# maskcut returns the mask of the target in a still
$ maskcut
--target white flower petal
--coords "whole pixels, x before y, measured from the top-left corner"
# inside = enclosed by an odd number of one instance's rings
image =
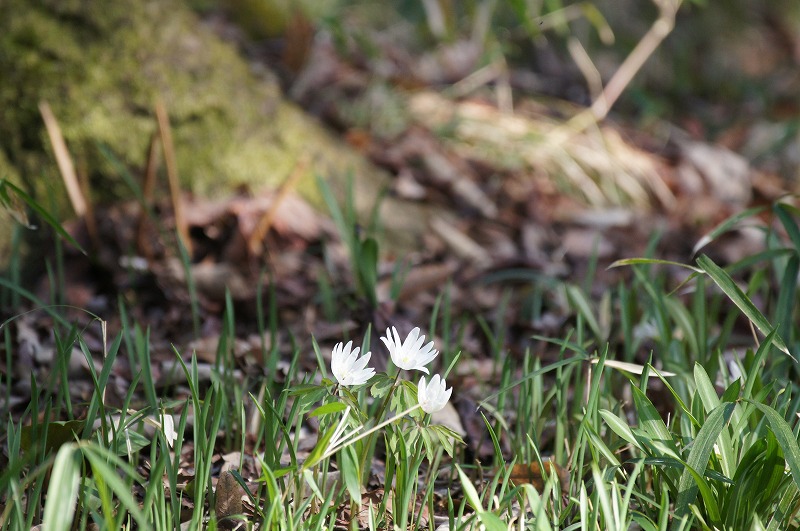
[[[339,384],[348,386],[359,385],[367,382],[375,373],[373,368],[365,368],[371,356],[370,352],[359,358],[360,347],[352,348],[352,340],[345,344],[337,343],[332,350],[331,365],[331,371]]]
[[[425,336],[420,334],[420,330],[417,326],[409,333],[405,340],[401,342],[399,334],[395,327],[387,328],[386,337],[381,337],[381,339],[389,351],[392,360],[395,365],[401,369],[410,370],[419,370],[429,375],[429,371],[425,366],[433,360],[438,355],[438,351],[433,348],[433,340],[423,347]]]
[[[446,382],[437,374],[431,378],[430,383],[426,383],[424,375],[418,385],[418,401],[422,409],[427,413],[432,414],[444,408],[448,401],[452,393],[452,388],[446,390]]]
[[[172,447],[178,436],[175,430],[174,423],[174,418],[169,414],[162,412],[161,417],[161,421],[162,429],[166,439],[169,446]]]

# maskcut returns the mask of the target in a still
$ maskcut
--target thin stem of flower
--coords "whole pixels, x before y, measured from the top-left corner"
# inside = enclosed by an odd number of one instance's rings
[[[332,448],[321,456],[318,461],[321,461],[330,457],[345,447],[351,445],[360,440],[370,435],[397,420],[401,419],[415,410],[422,407],[418,404],[411,407],[395,416],[388,419],[371,428],[367,431],[352,439],[343,442],[336,447]]]
[[[330,447],[334,446],[339,442],[340,438],[346,427],[346,422],[348,418],[351,407],[347,406],[341,420],[330,439]]]
[[[394,381],[390,389],[387,393],[382,402],[377,416],[375,417],[378,419],[382,418],[385,412],[393,393],[397,387],[401,371],[399,368],[395,376]],[[372,440],[370,439],[364,447],[359,460],[359,470],[363,473],[366,463],[367,455],[372,445]],[[374,432],[374,429],[367,431],[364,435]]]

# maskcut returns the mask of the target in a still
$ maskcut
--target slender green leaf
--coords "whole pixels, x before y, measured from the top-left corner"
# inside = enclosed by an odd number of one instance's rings
[[[800,271],[800,255],[795,254],[790,257],[786,264],[781,281],[776,308],[776,320],[779,330],[790,342],[792,338],[792,321],[797,299],[798,274]]]
[[[697,390],[705,410],[709,415],[720,406],[720,401],[715,389],[702,365],[696,363],[694,369],[694,377]],[[730,435],[726,429],[720,430],[718,448],[720,452],[722,468],[722,472],[728,477],[732,477],[736,465],[733,446]],[[708,421],[707,420],[703,427],[707,427]]]
[[[693,257],[702,248],[712,242],[717,238],[732,228],[742,220],[746,218],[754,216],[765,210],[765,207],[752,207],[727,218],[715,227],[708,233],[701,238],[695,245],[692,251]]]
[[[582,290],[578,287],[573,285],[568,285],[565,287],[567,297],[575,309],[586,322],[598,340],[606,340],[603,333],[586,296]]]
[[[632,386],[634,401],[639,419],[640,428],[644,430],[652,441],[661,443],[667,449],[671,452],[671,457],[678,457],[678,450],[670,432],[661,418],[657,410],[642,390],[636,386]]]
[[[310,453],[303,464],[303,469],[310,469],[319,462],[328,449],[329,444],[336,428],[330,428],[319,438],[316,445]]]
[[[680,478],[678,496],[676,503],[676,516],[682,516],[689,513],[689,505],[694,502],[699,488],[704,488],[705,480],[696,472],[705,470],[715,443],[726,426],[732,414],[735,404],[729,401],[718,406],[710,413],[694,441],[683,473]],[[710,504],[704,495],[704,500],[712,520],[719,521],[720,517],[719,510],[715,503]],[[713,499],[713,495],[709,496]]]
[[[43,525],[44,531],[66,531],[72,528],[72,522],[75,511],[80,477],[80,454],[76,443],[70,443],[62,445],[57,454],[53,466],[44,512]]]
[[[547,518],[546,511],[546,505],[543,501],[541,496],[531,484],[523,484],[521,487],[525,494],[532,513],[535,515],[536,521],[536,525],[535,529],[538,531],[549,531],[553,529]],[[584,485],[582,483],[582,493],[585,493]],[[582,504],[581,509],[585,508]]]
[[[361,485],[360,480],[361,476],[359,463],[359,459],[356,453],[355,449],[352,445],[344,448],[339,453],[340,465],[340,469],[351,500],[356,501],[361,500]]]
[[[696,331],[697,328],[688,310],[682,303],[675,299],[671,298],[665,298],[664,302],[670,315],[675,322],[685,338],[691,351],[697,359],[700,354],[700,347]]]
[[[318,407],[310,413],[308,415],[309,418],[328,415],[333,413],[337,413],[343,411],[348,407],[344,403],[340,402],[331,402]]]
[[[118,471],[122,471],[127,478],[139,481],[142,480],[131,466],[106,449],[92,444],[84,444],[81,448],[83,454],[90,463],[93,473],[97,476],[102,477],[104,482],[114,493],[122,506],[137,522],[140,527],[147,528],[146,519],[138,504],[134,499],[129,486],[122,481]]]
[[[683,467],[684,474],[688,473],[694,481],[695,489],[699,489],[701,495],[709,515],[715,523],[721,521],[721,515],[716,498],[707,481],[691,467],[684,462]],[[690,513],[696,511],[696,506],[689,504],[686,514],[678,514],[676,509],[676,517],[673,521],[672,529],[682,528],[681,516],[688,517]],[[696,491],[692,498],[696,497]]]
[[[796,484],[790,484],[788,488],[784,490],[778,503],[777,509],[771,516],[767,527],[767,531],[778,531],[784,529],[788,529],[785,520],[788,516],[794,513],[796,509],[797,499],[800,492]]]
[[[611,466],[618,467],[620,466],[620,462],[614,454],[603,441],[596,431],[592,428],[591,424],[587,423],[584,426],[589,440],[592,444],[609,463]]]
[[[378,278],[378,256],[379,250],[377,241],[373,238],[367,238],[361,243],[359,261],[357,265],[365,293],[370,302],[374,307],[377,303],[377,295],[376,290]]]
[[[33,210],[62,238],[67,241],[83,254],[87,256],[87,252],[83,248],[61,225],[45,208],[40,205],[31,197],[21,189],[6,179],[0,179],[0,202],[7,205],[10,203],[8,195],[5,190],[6,187],[22,200]]]
[[[478,493],[468,476],[463,471],[457,463],[456,467],[466,499],[475,510],[480,512],[484,510]]]
[[[796,439],[789,425],[783,417],[774,409],[770,406],[747,399],[747,402],[750,403],[763,413],[784,454],[784,457],[790,469],[793,481],[800,488],[800,448]]]
[[[764,316],[737,285],[729,275],[706,256],[703,255],[697,259],[697,263],[732,301],[764,335],[768,335],[773,328]],[[772,342],[777,348],[791,357],[796,362],[797,360],[791,354],[782,338],[777,333],[773,338]]]
[[[482,524],[484,528],[488,531],[508,531],[508,526],[499,517],[492,513],[487,511],[478,511],[478,517]]]
[[[800,216],[800,210],[793,206],[783,203],[778,203],[773,209],[779,219],[784,227],[796,251],[800,253],[800,229],[792,216]]]
[[[756,382],[758,381],[761,370],[761,363],[765,358],[767,353],[772,345],[772,338],[777,332],[777,330],[772,330],[766,337],[764,341],[760,344],[754,356],[745,382],[744,389],[742,394],[743,398],[752,398],[752,393]]]
[[[631,258],[629,259],[624,259],[613,262],[608,268],[609,269],[617,267],[633,265],[650,265],[654,264],[659,265],[669,265],[689,269],[698,273],[704,272],[700,269],[687,264],[672,261],[646,258]]]
[[[613,431],[624,440],[642,450],[635,436],[626,422],[612,412],[605,409],[600,409],[599,413]]]
[[[526,381],[537,377],[545,373],[558,369],[558,368],[579,362],[585,361],[586,357],[582,356],[576,356],[574,357],[560,360],[551,364],[536,370],[532,371],[520,379],[515,381],[480,401],[478,406],[485,407],[489,402],[489,401]]]

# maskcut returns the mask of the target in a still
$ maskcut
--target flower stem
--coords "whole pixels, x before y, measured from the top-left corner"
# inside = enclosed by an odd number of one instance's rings
[[[378,412],[377,419],[382,418],[387,408],[392,395],[397,388],[401,370],[398,369],[391,387],[384,398]],[[362,474],[362,482],[368,478],[368,473],[365,478],[364,470],[366,463],[367,455],[373,443],[373,439],[371,437],[365,445],[359,460],[359,469]],[[367,431],[363,435],[374,433],[377,427]],[[389,422],[377,425],[382,427],[388,424]],[[404,415],[398,415],[396,418]]]
[[[422,406],[418,404],[411,407],[397,415],[386,420],[354,438],[344,441],[335,447],[323,454],[319,459],[321,461],[332,456],[340,450],[370,435],[397,420],[409,414]],[[362,467],[364,464],[362,461]]]

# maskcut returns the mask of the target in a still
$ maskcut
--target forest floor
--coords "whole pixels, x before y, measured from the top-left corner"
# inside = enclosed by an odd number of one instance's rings
[[[634,276],[630,268],[608,268],[617,260],[641,256],[691,264],[700,250],[723,266],[765,250],[763,227],[775,225],[769,208],[718,236],[714,228],[750,207],[767,207],[794,189],[768,165],[759,166],[734,151],[734,140],[713,143],[668,123],[641,129],[621,115],[588,127],[573,128],[569,119],[579,111],[575,103],[526,95],[517,72],[498,74],[492,64],[473,72],[464,69],[473,50],[452,45],[418,59],[392,42],[374,42],[379,50],[371,55],[343,53],[328,39],[305,40],[302,26],[288,35],[307,44],[302,65],[289,53],[239,40],[253,62],[278,60],[285,92],[393,178],[388,195],[425,206],[426,225],[399,245],[381,237],[393,220],[379,214],[377,223],[351,219],[346,198],[340,205],[342,219],[312,207],[293,191],[291,179],[279,190],[220,199],[182,196],[189,256],[183,258],[174,236],[177,227],[171,198],[153,204],[149,213],[133,202],[97,209],[94,228],[76,220],[64,226],[90,253],[89,259],[70,246],[56,246],[39,278],[27,278],[36,299],[66,306],[62,317],[80,324],[88,350],[99,355],[120,330],[135,325],[149,332],[151,375],[157,390],[179,401],[191,393],[176,366],[175,353],[196,354],[203,385],[210,385],[229,320],[235,320],[235,339],[230,346],[235,378],[244,387],[265,375],[269,351],[281,353],[276,368],[285,374],[293,351],[301,351],[299,374],[318,371],[312,338],[317,342],[327,364],[333,343],[372,332],[373,362],[382,371],[389,357],[376,337],[393,325],[404,335],[418,325],[437,343],[462,354],[446,381],[454,388],[451,404],[439,420],[464,437],[466,461],[491,462],[495,451],[476,405],[500,384],[496,361],[488,354],[501,345],[505,356],[520,361],[533,355],[543,365],[559,360],[561,347],[532,337],[566,338],[586,316],[580,308],[585,302],[596,312],[598,329],[614,350],[624,340],[606,295]],[[16,316],[33,305],[23,304],[0,314],[0,320],[15,317],[5,348],[14,351],[13,381],[1,410],[17,420],[31,401],[31,381],[48,382],[60,346],[51,333],[58,320],[42,311]],[[69,361],[69,395],[78,410],[91,399],[104,360],[97,355],[93,372],[77,345]],[[122,407],[134,376],[127,358],[120,356],[111,371],[104,400],[107,407]],[[375,284],[364,284],[352,244],[374,237],[380,251]],[[666,286],[677,286],[689,275],[681,267],[664,265]],[[630,362],[646,364],[652,353],[645,341]],[[555,434],[546,430],[538,446],[547,453]],[[212,17],[209,22],[230,33],[230,25]],[[310,436],[298,455],[312,451],[314,438]],[[256,480],[256,471],[242,469],[244,480]],[[747,323],[740,322],[738,337],[748,338]],[[219,466],[233,458],[220,448]],[[189,460],[192,445],[188,440],[182,450]],[[510,455],[508,439],[500,445]]]

